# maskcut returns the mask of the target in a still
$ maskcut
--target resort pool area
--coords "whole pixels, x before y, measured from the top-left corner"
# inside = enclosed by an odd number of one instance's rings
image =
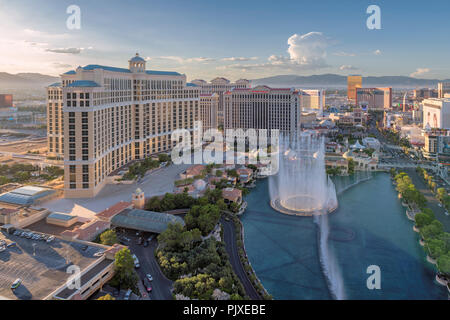
[[[346,299],[447,299],[448,295],[445,287],[437,285],[434,279],[435,267],[428,263],[423,249],[418,242],[418,234],[412,230],[413,223],[407,219],[388,174],[378,173],[353,186],[354,179],[347,177],[334,179],[338,193],[339,208],[328,216],[330,231],[328,246],[333,252],[342,277],[344,290]],[[268,182],[266,178],[257,182],[257,186],[246,198],[248,207],[242,218],[247,255],[258,277],[268,291],[276,299],[331,299],[332,297],[320,264],[318,244],[318,229],[312,218],[284,215],[272,209],[269,203]],[[369,275],[366,268],[375,264],[381,268],[381,290],[369,290],[365,284]]]

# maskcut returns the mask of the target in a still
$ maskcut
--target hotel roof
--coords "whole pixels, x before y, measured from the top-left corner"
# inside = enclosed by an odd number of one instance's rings
[[[74,82],[68,85],[68,87],[100,87],[100,85],[93,81],[85,80],[77,80],[79,81],[74,81]]]
[[[127,73],[131,73],[130,69],[124,68],[120,68],[116,67],[106,66],[94,64],[93,64],[88,65],[84,66],[86,67],[82,67],[83,70],[90,71],[97,69],[101,69],[106,71],[115,72]],[[169,75],[180,76],[181,74],[177,72],[169,71],[146,70],[146,74],[153,75]],[[68,72],[64,74],[74,74],[77,72],[73,71]]]
[[[111,223],[117,226],[136,230],[140,230],[149,232],[160,233],[167,229],[169,223],[179,223],[183,225],[185,224],[182,218],[171,214],[156,212],[149,211],[137,209],[126,209],[121,212],[112,218]]]
[[[77,216],[70,215],[68,214],[56,213],[52,213],[48,215],[47,218],[56,219],[58,220],[69,221],[73,219],[77,218]]]
[[[121,201],[106,209],[96,215],[98,218],[110,220],[110,219],[124,210],[128,208],[131,208],[132,204],[128,202]]]
[[[37,200],[50,194],[56,192],[51,189],[38,187],[34,186],[25,186],[0,195],[0,202],[4,202],[13,204],[24,205],[31,205]]]

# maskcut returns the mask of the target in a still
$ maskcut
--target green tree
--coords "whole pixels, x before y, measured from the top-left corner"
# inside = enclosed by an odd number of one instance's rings
[[[117,300],[109,294],[107,294],[103,296],[98,298],[97,300]]]
[[[162,153],[163,154],[159,154],[158,157],[159,162],[166,162],[170,161],[170,156],[166,154]]]
[[[431,258],[436,259],[442,255],[446,253],[445,250],[445,245],[444,241],[437,239],[429,239],[431,240],[427,240],[426,245],[425,245],[428,252]]]
[[[424,213],[419,213],[415,215],[415,219],[416,225],[419,229],[425,226],[430,224],[434,219],[428,215]]]
[[[447,191],[443,188],[438,188],[437,191],[437,195],[438,199],[442,201],[445,197],[446,195],[447,197]]]
[[[155,196],[151,198],[150,198],[146,204],[145,207],[145,209],[151,211],[160,212],[161,210],[161,203],[159,197]]]
[[[201,241],[201,233],[199,229],[195,229],[188,231],[184,230],[183,226],[179,223],[169,223],[168,228],[158,236],[158,241],[161,249],[165,251],[184,251],[189,250],[194,247],[195,244]]]
[[[198,274],[198,275],[177,280],[174,284],[174,292],[182,294],[193,299],[208,300],[210,299],[214,289],[216,288],[216,281],[210,275],[206,274]]]
[[[355,170],[355,163],[353,159],[351,158],[349,158],[348,161],[348,172],[349,174],[353,174]]]
[[[138,279],[136,274],[134,270],[134,261],[131,254],[130,250],[127,248],[123,248],[116,253],[115,256],[114,266],[115,274],[111,281],[114,286],[122,288],[128,288],[135,289]]]
[[[187,230],[198,228],[202,233],[205,236],[211,232],[214,228],[220,218],[221,214],[219,207],[216,205],[209,204],[204,206],[197,205],[193,206],[185,217],[185,221]]]
[[[421,236],[427,241],[431,239],[435,239],[443,233],[443,227],[442,223],[437,220],[434,220],[433,222],[428,225],[423,227],[420,232]]]
[[[0,176],[0,185],[3,185],[9,183],[9,179],[8,178],[4,176]]]
[[[450,277],[450,252],[448,252],[445,254],[440,256],[437,260],[437,265],[439,272],[440,272],[448,277],[449,275]]]
[[[100,235],[100,240],[101,244],[108,245],[110,246],[119,242],[115,231],[113,230],[107,230]]]

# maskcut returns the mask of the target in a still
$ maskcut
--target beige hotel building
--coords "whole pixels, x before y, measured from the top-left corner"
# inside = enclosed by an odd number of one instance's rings
[[[217,93],[219,97],[219,103],[217,112],[217,116],[218,126],[224,126],[224,99],[223,97],[224,93],[235,88],[239,89],[250,88],[250,81],[245,79],[240,79],[233,83],[227,79],[222,77],[217,77],[209,83],[204,80],[198,79],[191,82],[201,87],[201,94],[210,94]]]
[[[245,129],[255,128],[258,133],[258,129],[276,129],[280,130],[280,134],[292,132],[299,127],[302,108],[302,95],[300,91],[290,88],[271,88],[267,86],[258,86],[254,88],[236,88],[224,93],[224,129],[236,129],[240,128]]]
[[[146,70],[146,61],[137,54],[129,62],[129,68],[120,68],[97,65],[87,65],[61,75],[61,83],[48,87],[48,141],[49,155],[64,159],[64,184],[65,197],[71,198],[94,197],[105,185],[107,176],[131,161],[141,159],[156,153],[169,151],[176,142],[171,142],[171,133],[178,128],[193,130],[195,120],[199,119],[200,97],[200,88],[194,84],[186,83],[186,76],[175,72],[156,71]]]

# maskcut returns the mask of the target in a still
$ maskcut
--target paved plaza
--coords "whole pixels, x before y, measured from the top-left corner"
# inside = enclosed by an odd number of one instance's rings
[[[95,198],[66,199],[62,198],[41,204],[41,206],[55,212],[65,213],[87,218],[92,218],[97,213],[102,211],[120,201],[131,201],[131,194],[139,187],[144,192],[146,197],[164,194],[168,192],[173,192],[174,185],[174,181],[179,179],[179,174],[188,168],[189,165],[171,165],[154,171],[148,174],[139,181],[132,184],[109,184],[104,187]]]

